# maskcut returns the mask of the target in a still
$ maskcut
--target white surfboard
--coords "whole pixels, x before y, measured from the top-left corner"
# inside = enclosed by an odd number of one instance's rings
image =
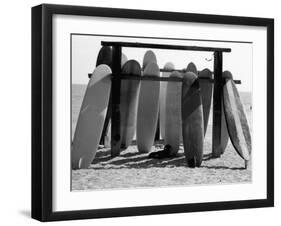
[[[89,82],[87,88],[80,111],[75,132],[73,140],[71,153],[72,169],[77,169],[88,168],[95,156],[101,135],[103,127],[107,109],[110,94],[111,84],[111,70],[109,66],[102,64],[95,69]]]
[[[182,134],[181,130],[182,130],[181,102],[182,90],[182,84],[178,82],[169,82],[167,85],[166,95],[165,116],[165,145],[169,144],[171,146],[170,153],[171,154],[173,155],[177,153],[179,149],[180,139],[181,141],[180,137]],[[175,71],[171,73],[170,77],[182,78],[182,76],[179,72]]]
[[[98,54],[96,63],[96,67],[97,67],[102,64],[108,65],[111,69],[112,65],[112,48],[109,46],[102,46]],[[111,116],[111,97],[110,97],[108,105],[108,110],[106,114],[106,118],[105,119],[100,142],[102,144],[104,144],[105,140],[104,140],[107,135],[109,127],[109,123]]]
[[[166,116],[165,118],[166,112],[166,93],[168,82],[160,82],[160,103],[159,101],[160,107],[159,111],[160,123],[160,133],[161,137],[165,142],[165,126]],[[175,68],[173,63],[169,62],[164,65],[164,69],[167,70],[172,70]],[[172,72],[162,72],[162,77],[168,77],[170,76]]]
[[[143,71],[147,65],[151,63],[153,63],[157,64],[157,60],[156,56],[154,52],[150,50],[149,50],[147,51],[146,51],[144,56],[143,59],[143,63],[142,67],[143,65]]]
[[[121,119],[120,123],[121,137],[121,148],[124,149],[128,147],[131,143],[135,134],[136,129],[137,107],[137,103],[139,92],[140,85],[140,81],[136,80],[124,80],[121,82],[120,99],[120,113]],[[134,60],[128,60],[122,68],[122,74],[125,74],[133,76],[141,76],[141,68],[138,62]]]
[[[160,86],[160,82],[156,81],[142,81],[140,89],[138,106],[137,121],[137,135],[136,133],[137,141],[137,145],[139,152],[146,153],[150,151],[154,141],[157,125],[158,116],[159,110],[159,100]],[[159,77],[160,75],[159,67],[155,63],[151,63],[146,66],[144,71],[144,75],[147,75]]]
[[[128,60],[127,56],[123,53],[122,52],[121,63],[121,69],[123,66]]]

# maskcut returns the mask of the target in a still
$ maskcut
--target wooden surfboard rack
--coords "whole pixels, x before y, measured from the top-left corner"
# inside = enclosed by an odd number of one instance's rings
[[[216,158],[222,154],[222,150],[220,146],[221,142],[221,126],[222,108],[221,104],[222,100],[222,91],[224,80],[222,77],[223,68],[223,53],[227,53],[232,52],[230,48],[203,47],[197,46],[168,45],[163,44],[124,42],[101,41],[101,46],[112,46],[112,52],[113,61],[112,66],[112,104],[111,135],[111,144],[115,144],[121,139],[120,132],[120,96],[121,80],[139,80],[173,82],[182,82],[182,78],[172,78],[158,77],[144,76],[140,77],[136,76],[125,75],[121,73],[121,67],[122,47],[142,48],[174,50],[214,52],[214,69],[212,73],[214,74],[214,79],[202,78],[198,78],[208,82],[214,83],[213,94],[213,118],[212,141],[212,156]],[[111,150],[111,156],[117,156],[121,153],[119,149],[113,153]],[[241,84],[241,80],[233,80],[237,84]],[[171,72],[168,70],[160,69],[161,72]],[[185,70],[172,70],[174,71],[185,72]],[[91,78],[91,73],[87,75]]]

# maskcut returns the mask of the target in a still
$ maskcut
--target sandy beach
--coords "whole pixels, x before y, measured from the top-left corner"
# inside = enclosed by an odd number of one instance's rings
[[[182,144],[176,158],[156,159],[152,159],[148,158],[148,154],[139,153],[135,145],[130,146],[121,152],[120,156],[112,158],[110,155],[110,148],[104,148],[100,147],[97,151],[96,157],[88,169],[72,170],[72,190],[110,189],[136,188],[153,187],[178,186],[185,186],[211,184],[251,183],[251,161],[247,169],[244,169],[244,160],[237,154],[230,141],[229,142],[224,154],[219,158],[215,159],[211,158],[211,149],[212,127],[210,120],[204,142],[204,157],[201,167],[197,168],[188,168],[186,162]],[[85,87],[77,88],[73,89],[72,122],[72,134],[74,131]],[[251,101],[247,94],[247,96],[242,97],[248,118],[251,129],[251,119],[252,113],[250,109]],[[151,151],[158,151],[164,146],[160,143],[154,145]]]
[[[125,188],[148,187],[173,186],[204,184],[217,184],[251,182],[251,166],[246,171],[244,168],[244,162],[234,151],[231,147],[228,147],[225,153],[219,159],[211,159],[211,153],[205,153],[203,162],[200,168],[188,168],[186,165],[183,149],[180,150],[176,158],[168,159],[149,159],[146,154],[142,154],[138,153],[136,146],[131,146],[127,150],[123,151],[120,156],[113,158],[110,157],[110,149],[100,149],[93,163],[89,169],[72,171],[72,189],[75,190],[102,189]]]

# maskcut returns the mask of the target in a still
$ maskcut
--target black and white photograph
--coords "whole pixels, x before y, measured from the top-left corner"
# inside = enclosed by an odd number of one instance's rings
[[[273,20],[266,18],[254,18],[140,10],[75,6],[41,5],[33,8],[33,77],[33,128],[32,171],[33,217],[42,221],[145,215],[273,206],[273,110]]]
[[[72,176],[71,187],[72,191],[100,189],[126,189],[173,186],[220,185],[228,184],[251,183],[252,178],[251,157],[252,111],[253,43],[249,41],[185,39],[158,37],[159,38],[93,34],[74,34],[70,35],[71,43],[71,121],[72,130],[71,161]]]

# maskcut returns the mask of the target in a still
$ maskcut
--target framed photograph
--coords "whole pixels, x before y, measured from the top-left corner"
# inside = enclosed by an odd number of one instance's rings
[[[32,217],[41,221],[47,221],[128,216],[265,207],[274,206],[274,19],[137,10],[42,4],[32,8]]]

